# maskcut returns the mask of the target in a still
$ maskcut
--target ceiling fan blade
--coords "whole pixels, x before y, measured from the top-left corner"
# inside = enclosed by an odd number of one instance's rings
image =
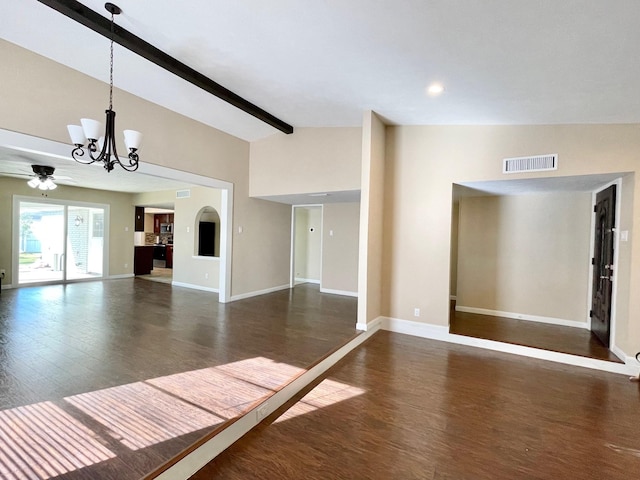
[[[15,176],[32,177],[35,175],[31,174],[15,172],[0,172],[0,176]]]

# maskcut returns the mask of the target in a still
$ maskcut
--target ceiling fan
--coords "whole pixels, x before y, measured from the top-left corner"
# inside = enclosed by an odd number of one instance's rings
[[[34,188],[38,188],[42,190],[53,190],[58,186],[53,182],[56,181],[64,180],[70,181],[72,177],[64,176],[54,175],[55,167],[39,165],[30,165],[34,174],[30,174],[18,172],[0,172],[0,175],[5,174],[5,175],[30,177],[31,179],[27,182],[30,187]]]

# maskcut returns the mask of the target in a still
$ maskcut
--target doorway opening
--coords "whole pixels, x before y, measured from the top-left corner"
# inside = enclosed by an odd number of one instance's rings
[[[615,343],[616,276],[612,275],[614,265],[618,265],[618,236],[614,233],[621,203],[610,197],[612,191],[620,196],[623,173],[511,181],[477,182],[454,187],[452,218],[450,333],[613,362],[626,362],[626,355]],[[612,324],[602,343],[592,332],[593,311],[600,307]],[[609,192],[604,210],[612,217],[600,222],[597,204],[601,202],[601,191]],[[600,238],[608,251],[600,256],[595,248]]]
[[[291,288],[298,284],[309,283],[321,285],[322,249],[322,227],[323,205],[293,205],[292,210],[292,243],[290,281]]]

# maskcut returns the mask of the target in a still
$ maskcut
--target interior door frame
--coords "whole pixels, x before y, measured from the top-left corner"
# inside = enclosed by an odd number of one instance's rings
[[[589,268],[587,300],[587,317],[588,329],[591,330],[592,319],[588,312],[592,309],[593,281],[594,269],[591,260],[594,256],[595,252],[595,239],[596,219],[592,209],[596,204],[596,195],[613,185],[616,185],[615,221],[614,250],[614,271],[612,283],[611,304],[609,345],[609,350],[619,356],[623,353],[616,343],[617,305],[619,268],[620,232],[619,227],[621,215],[622,183],[622,178],[618,178],[592,191],[592,195],[591,210],[592,208],[590,235],[590,245],[588,262]]]
[[[290,263],[290,281],[289,288],[295,288],[295,246],[296,234],[295,236],[296,228],[296,209],[301,208],[320,207],[320,221],[321,227],[320,250],[320,287],[322,290],[322,268],[323,254],[324,232],[324,204],[297,204],[292,205],[291,214],[291,240]]]

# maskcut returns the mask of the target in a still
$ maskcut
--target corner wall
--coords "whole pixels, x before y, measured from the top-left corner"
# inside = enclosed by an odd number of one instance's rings
[[[383,227],[385,187],[385,135],[386,127],[380,118],[372,110],[364,113],[362,143],[362,168],[359,246],[358,280],[358,312],[357,329],[366,330],[370,322],[375,320],[383,314],[382,307],[383,273],[382,269],[384,232]]]

